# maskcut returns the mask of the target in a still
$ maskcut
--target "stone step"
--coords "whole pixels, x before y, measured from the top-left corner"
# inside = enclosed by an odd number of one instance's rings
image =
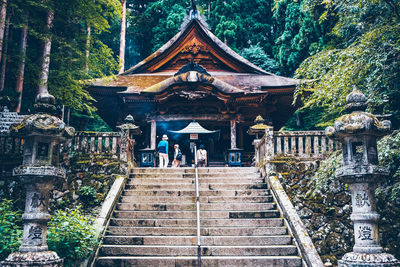
[[[266,189],[261,190],[255,189],[230,190],[210,190],[200,190],[199,192],[200,196],[219,196],[223,197],[246,196],[270,196],[270,191]],[[123,191],[123,196],[195,196],[196,194],[194,190],[181,190],[177,189],[173,190],[174,189],[168,190],[143,190],[131,189],[127,189]]]
[[[184,211],[180,210],[172,211],[124,211],[118,210],[114,212],[114,218],[126,219],[133,218],[140,219],[163,218],[187,219],[196,218],[197,215],[195,207],[192,211]],[[275,218],[281,216],[278,210],[252,211],[230,211],[222,210],[220,211],[201,211],[201,218],[227,219],[229,218],[236,219],[241,219],[264,218]]]
[[[201,236],[201,244],[205,246],[229,246],[244,245],[248,246],[265,245],[292,245],[292,237],[288,235],[279,235],[277,236]],[[197,238],[196,234],[191,236],[107,236],[107,244],[112,245],[166,245],[164,246],[172,245],[174,246],[182,243],[184,244],[193,245],[197,244]]]
[[[205,256],[201,258],[203,267],[228,266],[232,267],[247,266],[257,266],[280,267],[284,266],[287,267],[302,267],[302,259],[298,256]],[[187,257],[148,257],[117,256],[113,257],[99,257],[96,262],[96,267],[123,266],[159,266],[172,267],[176,266],[185,267],[190,267],[197,266],[197,256]]]
[[[189,211],[196,210],[196,205],[193,201],[192,203],[171,203],[165,204],[143,203],[119,203],[117,206],[117,210],[120,211]]]
[[[117,256],[151,256],[155,255],[162,256],[173,256],[177,255],[182,256],[193,256],[197,255],[197,246],[194,244],[190,246],[181,246],[171,245],[167,246],[147,245],[102,245],[100,251],[100,255]],[[201,252],[202,256],[233,256],[238,255],[271,256],[291,256],[296,254],[296,247],[292,245],[254,246],[209,246],[205,245],[201,247]]]
[[[96,261],[96,266],[197,266],[197,231],[194,168],[158,169],[135,168],[132,173],[107,229],[100,251],[100,256]],[[292,237],[286,228],[270,192],[256,168],[199,168],[200,194],[200,211],[202,266],[303,266]]]
[[[187,233],[192,233],[197,234],[197,229],[194,225],[192,226],[187,226],[175,225],[177,226],[153,227],[124,227],[110,226],[107,231],[107,236],[114,235],[162,235],[168,236],[177,235],[190,235]],[[226,226],[220,227],[205,227],[201,226],[201,235],[205,236],[209,235],[212,236],[221,236],[232,235],[243,236],[256,235],[260,236],[269,235],[287,235],[287,227],[249,227],[251,226],[243,227],[230,227]]]
[[[132,178],[128,180],[128,184],[175,184],[180,183],[191,184],[195,184],[195,178],[158,178],[150,177],[148,178]],[[222,183],[226,184],[231,183],[244,183],[248,184],[257,183],[264,183],[264,180],[260,178],[250,177],[239,177],[235,178],[219,177],[214,177],[210,178],[199,178],[199,184]]]
[[[259,173],[259,171],[257,167],[248,167],[238,168],[220,167],[213,167],[209,168],[199,168],[198,170],[199,174],[208,173],[216,173],[220,172],[227,173],[232,172],[239,173],[237,172],[246,173]]]
[[[140,179],[138,178],[147,179],[152,179],[156,178],[160,179],[163,178],[170,179],[168,178],[183,179],[191,179],[195,178],[195,173],[164,173],[158,172],[160,173],[141,173],[131,174],[129,177],[133,179]],[[237,179],[242,177],[251,178],[261,178],[260,174],[256,173],[250,173],[232,172],[228,173],[228,172],[224,173],[220,172],[222,173],[199,173],[199,179],[206,178],[212,178],[216,177],[225,178],[229,177],[233,179]]]
[[[211,184],[199,184],[199,190],[231,190],[260,189],[266,189],[267,185],[263,183],[257,184],[230,184],[216,183]],[[172,190],[176,189],[181,190],[190,190],[195,191],[195,184],[166,184],[144,185],[131,185],[127,184],[126,189],[149,190]]]
[[[187,211],[196,210],[196,203],[166,203],[162,204],[146,203],[120,203],[116,206],[118,211]],[[258,211],[262,210],[262,211],[274,209],[277,207],[274,203],[200,203],[200,210],[203,211],[254,211],[254,210]]]
[[[159,202],[166,203],[186,203],[195,201],[195,197],[189,196],[122,196],[120,201],[123,203],[130,203],[128,202],[139,203],[153,202],[155,203]],[[265,203],[274,201],[272,196],[254,196],[246,197],[248,196],[228,197],[211,196],[205,197],[200,196],[200,204],[207,203],[226,203],[224,202],[231,203]]]
[[[198,168],[198,170],[199,174],[208,173],[240,173],[238,172],[245,173],[258,173],[258,168],[254,167],[235,168],[221,167],[212,167],[210,168]],[[144,173],[195,173],[195,169],[191,167],[184,167],[182,168],[162,168],[164,169],[158,168],[134,168],[131,173],[133,174]]]
[[[137,226],[154,227],[183,226],[181,227],[190,226],[196,226],[197,224],[196,219],[192,218],[185,219],[159,218],[156,219],[152,218],[131,218],[112,218],[110,221],[110,226],[114,226],[133,227]],[[236,227],[284,227],[283,218],[274,218],[252,219],[211,219],[213,218],[206,219],[202,218],[201,221],[201,227],[219,227],[223,226]]]

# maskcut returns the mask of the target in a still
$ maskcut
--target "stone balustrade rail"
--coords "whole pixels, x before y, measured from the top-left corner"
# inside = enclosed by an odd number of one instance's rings
[[[70,151],[86,153],[110,153],[121,159],[121,153],[125,153],[121,147],[121,132],[76,132],[74,137],[70,144],[68,144],[67,149]],[[23,141],[21,138],[13,136],[7,133],[0,133],[0,154],[22,154],[23,148]]]
[[[114,155],[120,155],[121,145],[121,132],[77,132],[70,145],[72,150],[73,151],[77,151],[87,153],[111,153]]]
[[[21,115],[16,112],[9,111],[9,110],[6,106],[5,108],[4,106],[3,111],[0,112],[0,133],[6,133],[8,130],[11,124],[15,123],[19,123],[22,119],[26,117],[26,115]]]
[[[293,131],[283,132],[266,130],[266,134],[259,140],[255,140],[255,156],[257,162],[266,157],[272,158],[275,156],[292,156],[302,160],[320,160],[325,158],[327,154],[340,149],[339,144],[327,138],[323,131]],[[86,153],[110,153],[122,159],[126,153],[127,144],[122,143],[122,132],[76,132],[75,136],[67,148],[71,151]],[[17,154],[22,153],[23,140],[19,138],[11,136],[7,133],[0,133],[0,154]]]
[[[276,156],[291,156],[301,160],[322,160],[329,154],[341,148],[339,143],[333,141],[327,138],[324,131],[288,131],[284,132],[278,131],[272,131],[267,128],[265,135],[259,140],[255,140],[254,144],[255,146],[255,154],[256,162],[259,162],[266,157],[270,159],[274,158]]]

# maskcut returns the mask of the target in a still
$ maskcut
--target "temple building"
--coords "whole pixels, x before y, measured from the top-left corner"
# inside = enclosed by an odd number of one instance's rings
[[[256,66],[239,55],[213,34],[200,19],[194,16],[178,33],[158,50],[136,65],[112,80],[102,79],[95,81],[89,89],[90,94],[96,99],[99,115],[112,127],[120,124],[127,115],[132,114],[136,124],[141,127],[144,134],[136,139],[137,148],[155,148],[162,135],[182,129],[194,120],[208,130],[219,130],[219,134],[202,138],[199,142],[204,144],[209,152],[210,162],[222,162],[227,149],[234,148],[244,149],[244,160],[251,157],[253,137],[246,133],[258,114],[276,129],[281,128],[295,110],[293,104],[293,94],[297,81],[293,79],[272,74]],[[179,142],[185,154],[189,145],[188,141],[172,136],[172,142]]]

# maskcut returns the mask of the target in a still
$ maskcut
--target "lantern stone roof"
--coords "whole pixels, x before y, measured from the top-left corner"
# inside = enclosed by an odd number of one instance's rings
[[[134,124],[135,121],[132,115],[128,115],[124,120],[124,124],[118,126],[116,127],[122,130],[127,130],[132,131],[130,132],[135,135],[139,135],[143,132],[140,129],[140,127]]]
[[[370,113],[364,111],[367,105],[367,99],[365,95],[360,91],[355,88],[346,98],[346,108],[347,112],[351,112],[350,114],[346,114],[342,116],[336,120],[333,127],[327,127],[325,131],[328,137],[336,139],[340,139],[346,136],[360,134],[367,134],[377,136],[382,136],[386,135],[390,132],[391,128],[391,122],[387,120],[380,121],[376,116]]]
[[[56,135],[62,138],[72,138],[75,133],[75,129],[66,125],[62,120],[54,116],[48,114],[42,113],[39,113],[27,116],[20,122],[11,125],[10,128],[11,133],[19,136],[38,135],[38,134],[45,135]]]

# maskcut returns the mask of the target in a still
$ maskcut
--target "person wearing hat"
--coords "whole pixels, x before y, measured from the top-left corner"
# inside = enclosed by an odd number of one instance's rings
[[[159,168],[167,168],[168,166],[169,161],[168,154],[168,139],[167,135],[164,134],[161,141],[159,143],[157,147],[159,156]]]
[[[199,167],[206,167],[207,165],[207,150],[206,152],[205,148],[203,144],[201,144],[199,150],[197,150],[197,156],[196,154],[197,159],[197,163]]]

